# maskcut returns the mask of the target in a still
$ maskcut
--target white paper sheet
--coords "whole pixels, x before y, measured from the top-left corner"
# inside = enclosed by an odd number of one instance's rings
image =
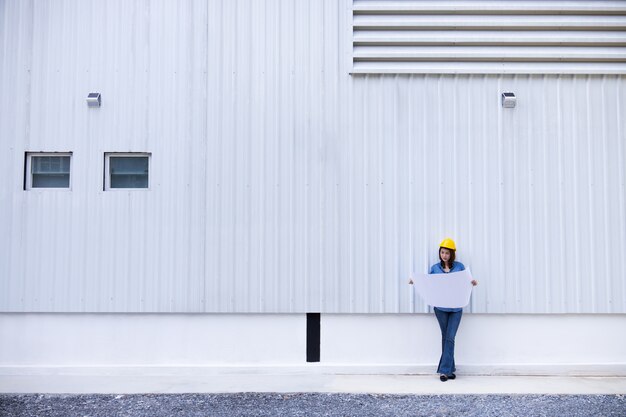
[[[472,276],[468,268],[463,271],[441,274],[429,274],[413,273],[412,278],[415,289],[421,297],[428,305],[447,308],[461,308],[466,306],[469,302],[472,290]]]

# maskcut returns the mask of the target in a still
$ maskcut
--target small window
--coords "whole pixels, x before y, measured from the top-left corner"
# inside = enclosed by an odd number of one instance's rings
[[[43,188],[50,189],[70,189],[70,183],[71,153],[46,153],[41,152],[37,153],[26,153],[26,170],[25,187],[27,190]]]
[[[150,153],[107,153],[105,156],[105,190],[122,189],[149,189],[149,183]]]

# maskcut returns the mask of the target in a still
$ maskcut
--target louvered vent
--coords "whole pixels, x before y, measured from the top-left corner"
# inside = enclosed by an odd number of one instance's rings
[[[501,73],[626,74],[626,1],[381,1],[353,0],[353,73]]]

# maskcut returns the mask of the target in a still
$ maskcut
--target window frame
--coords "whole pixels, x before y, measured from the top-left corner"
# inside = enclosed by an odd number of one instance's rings
[[[104,191],[146,191],[151,190],[151,158],[152,154],[149,152],[104,152]],[[146,188],[112,188],[110,182],[111,182],[110,169],[110,157],[148,157],[148,184]]]
[[[26,158],[25,167],[24,190],[27,191],[45,190],[56,191],[72,191],[72,180],[73,156],[73,152],[39,151],[25,151]],[[70,157],[69,168],[69,179],[67,187],[33,187],[32,182],[32,157]]]

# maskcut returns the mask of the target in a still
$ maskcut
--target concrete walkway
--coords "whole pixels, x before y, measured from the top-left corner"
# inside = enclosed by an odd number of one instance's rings
[[[438,394],[626,394],[626,377],[501,376],[458,376],[456,380],[440,382],[437,375],[342,375],[320,374],[233,374],[227,375],[151,375],[147,376],[121,375],[0,375],[0,393],[87,394],[182,393],[236,393],[240,392],[277,393],[361,393],[384,394],[417,394],[421,395]]]

